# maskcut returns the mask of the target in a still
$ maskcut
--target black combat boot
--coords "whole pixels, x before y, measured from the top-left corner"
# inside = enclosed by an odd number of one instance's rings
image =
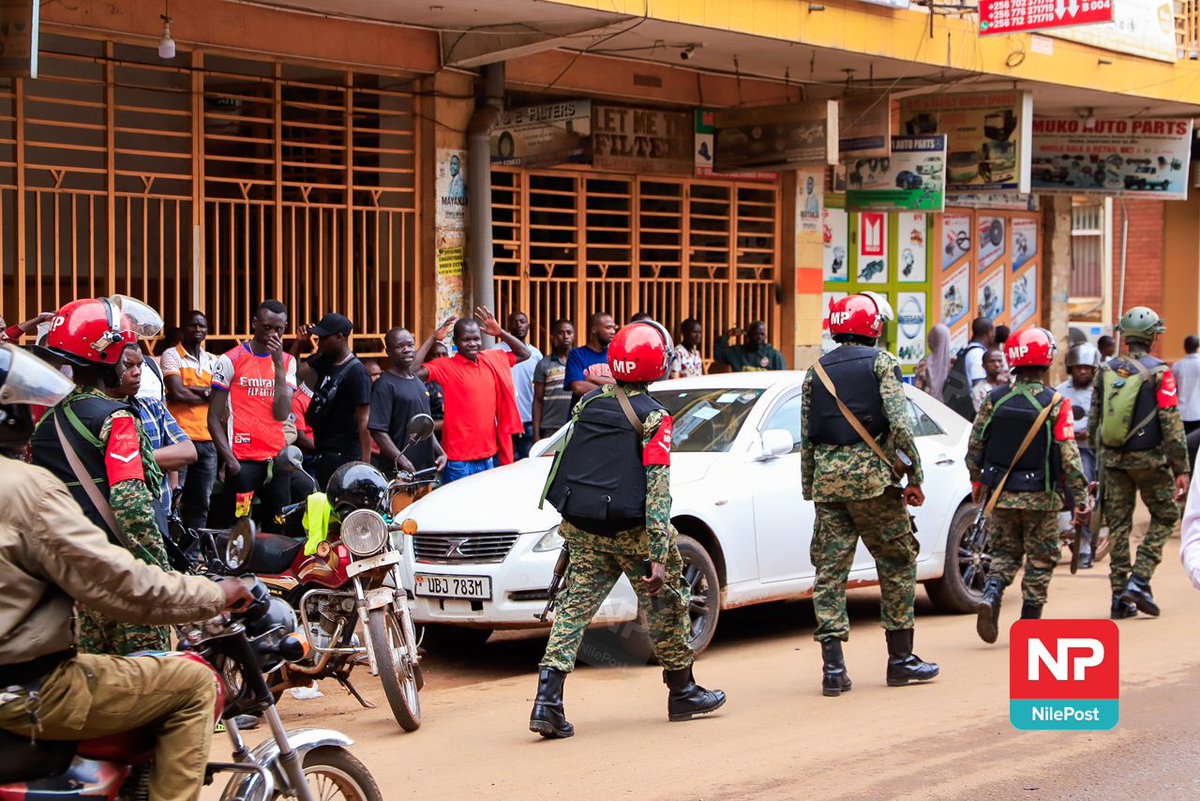
[[[977,605],[977,633],[985,643],[995,643],[998,637],[998,621],[1002,598],[1005,588],[1003,580],[992,576],[985,581],[982,596]]]
[[[836,697],[845,692],[849,692],[852,688],[852,682],[846,670],[844,660],[841,640],[834,638],[820,641],[823,661],[823,674],[822,687],[823,695],[830,697]]]
[[[1023,603],[1021,613],[1021,619],[1041,619],[1042,615],[1043,605],[1026,599]]]
[[[563,685],[566,677],[566,672],[547,668],[540,671],[538,689],[530,719],[530,730],[548,739],[568,738],[574,735],[573,725],[566,719],[562,696]]]
[[[1151,591],[1149,580],[1138,575],[1134,574],[1130,579],[1124,591],[1120,597],[1122,601],[1133,603],[1140,612],[1156,617],[1160,615],[1160,609],[1154,600]]]
[[[670,721],[686,721],[694,716],[712,712],[723,706],[726,700],[726,694],[719,690],[710,692],[695,683],[691,666],[683,669],[663,671],[664,683],[669,687],[668,716]]]
[[[913,681],[929,681],[939,674],[938,664],[925,662],[912,653],[914,634],[913,629],[885,631],[889,657],[887,665],[887,686],[904,686]]]
[[[1136,605],[1130,601],[1125,601],[1120,593],[1115,593],[1112,595],[1111,610],[1111,618],[1115,620],[1131,618],[1136,617],[1138,611]]]

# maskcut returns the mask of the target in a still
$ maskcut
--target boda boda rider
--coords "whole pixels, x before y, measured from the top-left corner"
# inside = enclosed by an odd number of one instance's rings
[[[44,356],[71,366],[76,387],[41,418],[31,440],[31,463],[45,468],[66,485],[88,520],[107,534],[110,542],[125,548],[142,561],[168,569],[168,560],[155,504],[164,488],[163,476],[154,459],[152,447],[136,411],[124,399],[113,397],[120,384],[120,367],[123,351],[140,336],[155,336],[163,325],[157,312],[131,298],[116,297],[72,301],[55,314],[43,345],[36,349]],[[125,655],[145,650],[162,651],[170,648],[168,627],[116,622],[85,605],[80,608],[78,645],[83,652]]]
[[[0,724],[4,773],[19,770],[22,750],[39,740],[83,740],[154,726],[157,736],[149,796],[157,801],[183,801],[200,796],[212,734],[216,692],[215,675],[205,664],[185,658],[127,657],[77,654],[74,647],[73,605],[76,600],[115,619],[142,624],[181,623],[202,620],[252,599],[241,581],[213,582],[204,578],[171,574],[137,560],[126,550],[109,543],[104,532],[87,520],[63,483],[45,469],[25,464],[14,457],[24,450],[33,426],[27,404],[55,405],[72,391],[72,383],[48,364],[6,343],[0,346],[0,389],[7,403],[0,406],[0,454],[0,485],[5,486],[5,503],[0,506],[0,585],[5,589],[5,603],[0,608]]]

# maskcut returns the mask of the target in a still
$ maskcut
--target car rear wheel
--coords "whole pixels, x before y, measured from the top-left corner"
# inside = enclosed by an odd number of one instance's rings
[[[957,511],[952,520],[948,536],[943,577],[925,583],[926,591],[931,600],[940,611],[951,613],[974,613],[982,594],[983,585],[990,567],[991,556],[985,540],[981,549],[971,542],[971,528],[978,511],[978,506],[973,503],[964,503]]]

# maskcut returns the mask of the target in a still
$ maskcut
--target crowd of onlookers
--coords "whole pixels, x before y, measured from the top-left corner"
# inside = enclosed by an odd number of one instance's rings
[[[204,312],[191,311],[165,332],[153,358],[133,348],[122,362],[123,391],[137,408],[156,453],[165,456],[183,522],[192,527],[229,525],[236,516],[267,514],[324,486],[339,466],[352,461],[370,461],[389,477],[407,473],[417,480],[449,482],[528,456],[532,444],[566,424],[575,400],[612,381],[606,351],[619,323],[605,311],[590,315],[581,346],[572,320],[558,319],[548,323],[549,354],[530,343],[531,322],[525,312],[513,312],[503,327],[488,309],[478,308],[473,316],[447,319],[423,340],[399,326],[384,336],[385,359],[358,358],[351,347],[355,324],[341,313],[328,313],[287,343],[288,308],[270,299],[254,309],[250,339],[220,354],[206,350],[208,326]],[[767,343],[766,325],[755,321],[744,331],[733,329],[715,341],[710,372],[787,369],[781,353]],[[688,318],[677,328],[671,377],[699,376],[706,370],[701,322]],[[408,422],[423,413],[435,420],[435,436],[415,443],[408,440]],[[196,454],[182,468],[167,450],[186,441]],[[485,348],[485,335],[497,343]]]

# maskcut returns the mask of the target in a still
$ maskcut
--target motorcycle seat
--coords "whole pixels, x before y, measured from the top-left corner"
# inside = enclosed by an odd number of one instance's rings
[[[142,764],[150,761],[153,755],[156,739],[155,727],[144,728],[83,741],[78,744],[78,755],[87,759],[134,764]]]
[[[288,571],[305,544],[305,540],[274,534],[258,534],[255,539],[253,552],[248,567],[248,571],[255,574],[278,575]]]
[[[4,755],[0,762],[0,785],[28,782],[62,774],[68,769],[76,753],[79,744],[75,741],[52,741],[41,739],[32,744],[29,736],[0,730],[0,754]]]

